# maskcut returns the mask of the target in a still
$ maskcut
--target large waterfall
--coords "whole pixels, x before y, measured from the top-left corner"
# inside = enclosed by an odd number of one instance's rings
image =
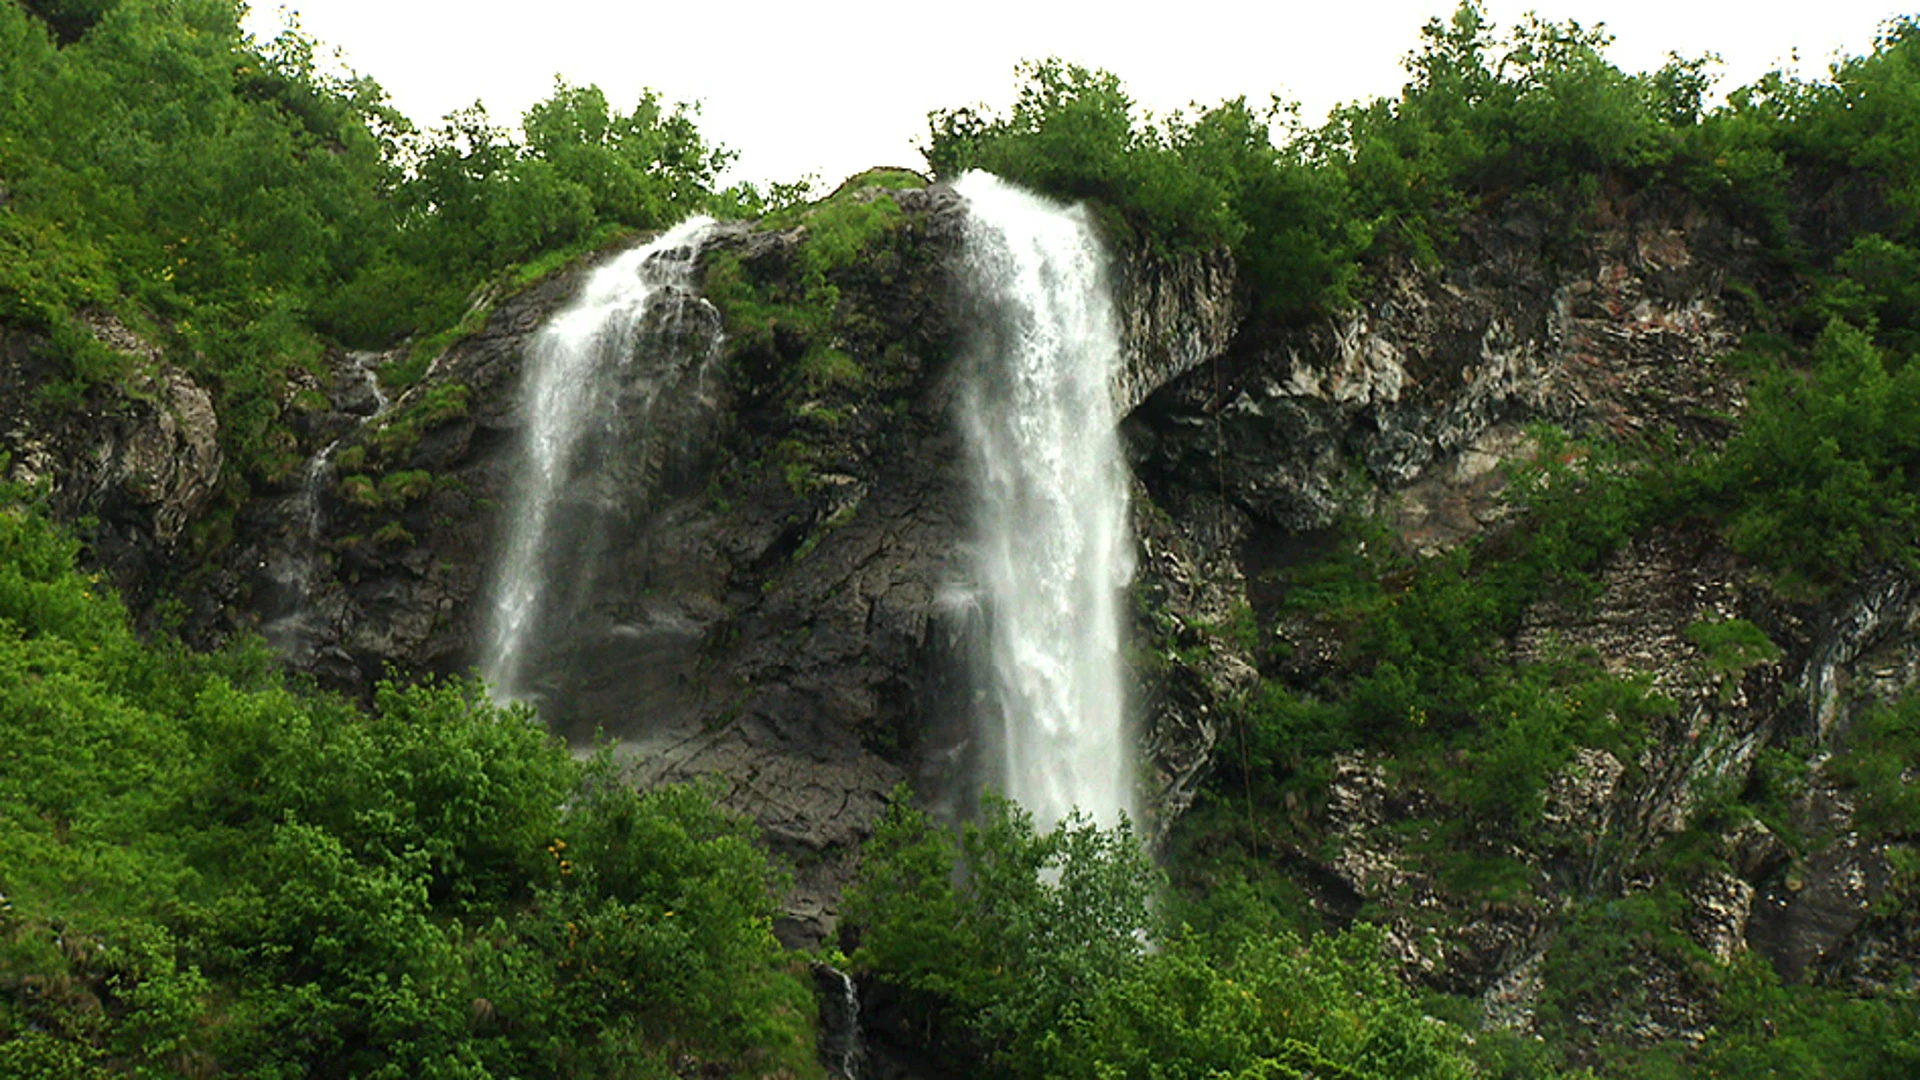
[[[497,698],[537,698],[550,677],[535,660],[565,635],[567,618],[591,599],[596,544],[605,543],[606,522],[641,502],[661,457],[651,430],[660,401],[697,389],[718,349],[717,318],[692,289],[700,245],[714,223],[695,217],[592,271],[576,300],[544,325],[527,352],[524,378],[525,426],[502,555],[496,561],[483,673]],[[686,326],[691,311],[700,312],[699,327]]]
[[[1047,202],[983,173],[969,173],[955,187],[968,201],[964,267],[973,323],[961,412],[977,499],[975,573],[986,618],[987,740],[1001,757],[996,783],[1047,828],[1077,807],[1105,826],[1133,811],[1133,758],[1127,721],[1121,641],[1121,608],[1132,569],[1126,475],[1118,440],[1114,390],[1120,371],[1120,342],[1105,256],[1084,212]]]

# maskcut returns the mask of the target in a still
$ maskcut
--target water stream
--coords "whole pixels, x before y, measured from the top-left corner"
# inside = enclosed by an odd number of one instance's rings
[[[861,1080],[866,1073],[867,1051],[860,1021],[861,1004],[856,985],[851,975],[824,963],[815,963],[812,968],[820,1003],[821,1031],[819,1041],[820,1058],[832,1080]]]
[[[591,600],[596,544],[604,542],[605,523],[644,502],[649,471],[659,471],[652,430],[656,403],[675,388],[698,387],[718,350],[717,316],[692,288],[700,247],[714,222],[695,217],[592,271],[572,304],[549,320],[529,346],[523,374],[525,422],[504,541],[493,579],[482,672],[498,699],[539,699],[553,676],[542,670],[541,651],[560,637],[569,612]],[[699,329],[686,326],[691,312],[699,312]]]
[[[279,613],[262,624],[261,633],[278,654],[297,667],[305,667],[321,626],[321,614],[315,610],[313,592],[322,564],[322,539],[327,520],[323,495],[334,479],[334,456],[345,440],[384,414],[391,403],[380,386],[374,366],[381,354],[369,352],[348,353],[352,377],[359,381],[366,400],[372,403],[372,411],[361,415],[349,430],[326,444],[307,464],[300,487],[287,507],[287,517],[298,523],[299,535],[272,556],[266,571],[272,590],[264,609]]]
[[[1076,807],[1104,826],[1134,812],[1132,742],[1128,731],[1121,634],[1122,597],[1133,571],[1125,469],[1119,442],[1114,391],[1121,369],[1120,336],[1105,254],[1085,213],[1034,196],[977,171],[955,185],[968,202],[963,271],[972,323],[960,412],[976,494],[974,570],[986,623],[983,735],[999,758],[990,781],[1028,810],[1042,829],[1057,823]]]

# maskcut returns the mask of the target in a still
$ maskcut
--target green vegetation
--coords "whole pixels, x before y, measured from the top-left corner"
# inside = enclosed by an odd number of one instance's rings
[[[1824,280],[1823,299],[1795,318],[1844,316],[1910,351],[1920,320],[1920,294],[1912,287],[1920,184],[1920,127],[1912,108],[1920,25],[1906,18],[1890,23],[1871,54],[1840,61],[1826,80],[1803,81],[1776,73],[1733,93],[1724,107],[1705,109],[1713,58],[1674,58],[1658,71],[1629,75],[1607,61],[1604,31],[1528,18],[1502,35],[1470,1],[1425,27],[1400,95],[1341,107],[1319,128],[1306,128],[1279,100],[1259,109],[1240,99],[1160,119],[1141,115],[1115,75],[1052,60],[1022,65],[1016,103],[1005,116],[965,107],[932,113],[925,157],[942,179],[980,167],[1061,198],[1089,200],[1116,231],[1166,253],[1225,247],[1234,253],[1265,317],[1285,323],[1348,309],[1371,268],[1397,257],[1437,269],[1473,214],[1532,206],[1568,240],[1588,221],[1601,191],[1668,186],[1729,214],[1764,240],[1771,256]],[[1839,248],[1804,212],[1822,197],[1854,202],[1858,222]]]
[[[1286,618],[1340,644],[1331,670],[1302,685],[1271,678],[1245,697],[1216,775],[1170,841],[1175,902],[1198,926],[1299,933],[1319,930],[1282,855],[1331,842],[1309,808],[1326,806],[1333,754],[1357,751],[1383,772],[1389,791],[1417,791],[1362,844],[1389,846],[1403,871],[1423,878],[1445,904],[1394,903],[1415,939],[1452,940],[1469,912],[1543,910],[1543,884],[1571,900],[1541,958],[1534,1021],[1544,1043],[1484,1032],[1464,1051],[1484,1075],[1527,1077],[1586,1063],[1608,1078],[1905,1076],[1920,1060],[1920,1029],[1910,987],[1864,998],[1813,985],[1783,985],[1761,959],[1716,960],[1686,929],[1692,884],[1732,868],[1721,838],[1745,820],[1764,821],[1796,857],[1832,840],[1797,823],[1814,769],[1853,799],[1860,836],[1910,845],[1920,826],[1910,777],[1920,757],[1920,703],[1868,710],[1838,737],[1834,756],[1816,766],[1801,743],[1765,750],[1745,784],[1700,791],[1687,830],[1646,844],[1622,821],[1560,822],[1543,813],[1551,783],[1575,770],[1576,749],[1608,750],[1634,785],[1644,746],[1674,739],[1674,705],[1642,681],[1606,674],[1593,659],[1553,648],[1516,658],[1512,643],[1529,607],[1591,602],[1598,566],[1613,549],[1656,526],[1724,528],[1779,489],[1748,497],[1720,481],[1759,438],[1681,460],[1656,447],[1603,450],[1539,428],[1533,459],[1515,469],[1508,490],[1515,514],[1490,539],[1435,556],[1405,557],[1370,523],[1352,522],[1323,558],[1283,572],[1284,600],[1263,619]],[[1726,704],[1734,677],[1781,657],[1781,649],[1750,621],[1697,621],[1684,634]],[[1710,1026],[1704,1044],[1635,1046],[1650,1003],[1679,989],[1704,1005]],[[1908,913],[1920,892],[1910,846],[1893,847],[1894,879],[1875,911]],[[1812,411],[1755,396],[1753,432],[1794,432]],[[1753,549],[1752,558],[1794,584],[1806,552]],[[1862,467],[1863,502],[1898,488],[1899,468]],[[1477,1027],[1479,1005],[1436,997],[1426,1007]],[[1855,423],[1851,454],[1870,458],[1877,429]],[[1870,403],[1879,392],[1869,379],[1846,399]],[[1620,887],[1636,876],[1655,885],[1644,892]],[[1821,582],[1849,580],[1831,562]]]
[[[244,37],[233,0],[91,0],[85,3],[6,3],[0,14],[0,320],[50,333],[71,374],[44,392],[49,404],[78,405],[92,385],[121,378],[126,361],[93,345],[74,320],[85,311],[112,312],[215,392],[234,498],[249,479],[279,479],[293,466],[280,404],[289,370],[318,365],[324,342],[373,348],[413,335],[411,358],[383,375],[403,387],[448,343],[476,328],[483,286],[520,286],[571,256],[674,221],[701,206],[755,213],[767,201],[751,187],[716,192],[713,180],[731,157],[699,136],[692,112],[646,93],[629,113],[613,109],[598,89],[559,83],[552,97],[529,110],[516,133],[499,128],[476,106],[423,133],[389,107],[378,85],[363,76],[326,74],[316,62],[317,44],[295,28],[264,44]]]
[[[1827,773],[1853,790],[1859,804],[1855,819],[1863,834],[1873,837],[1920,839],[1920,786],[1914,783],[1911,774],[1920,758],[1920,701],[1909,697],[1893,706],[1869,710],[1842,738],[1843,751],[1828,762]]]
[[[72,566],[77,547],[12,489],[0,494],[0,866],[0,1074],[68,1079],[129,1075],[666,1077],[683,1054],[730,1074],[814,1076],[811,987],[769,932],[776,879],[743,822],[714,808],[710,792],[690,788],[633,794],[603,757],[582,766],[524,710],[497,710],[475,686],[380,687],[372,711],[279,690],[259,644],[205,657],[136,638],[117,599]]]
[[[1242,925],[1230,933],[1201,934],[1165,918],[1155,901],[1162,881],[1126,824],[1105,831],[1078,817],[1040,833],[1023,810],[989,797],[981,819],[956,838],[910,807],[903,788],[868,845],[859,883],[847,898],[847,915],[861,933],[853,963],[906,995],[916,1028],[933,1033],[932,1046],[957,1072],[991,1077],[1347,1078],[1351,1080],[1449,1080],[1472,1075],[1462,1032],[1428,1018],[1384,957],[1380,935],[1365,928],[1311,940]]]
[[[1662,433],[1618,445],[1537,428],[1532,456],[1508,476],[1509,522],[1484,541],[1416,559],[1368,520],[1346,521],[1322,559],[1284,571],[1277,611],[1241,610],[1207,632],[1250,651],[1274,674],[1240,701],[1218,775],[1176,830],[1164,879],[1129,834],[1073,820],[1048,833],[1000,801],[955,836],[895,801],[846,903],[857,969],[887,987],[941,1060],[963,1075],[1058,1077],[1540,1077],[1589,1061],[1610,1077],[1896,1077],[1920,1070],[1912,987],[1869,998],[1781,982],[1751,957],[1723,963],[1677,926],[1689,887],[1730,862],[1715,843],[1731,823],[1763,821],[1796,856],[1827,840],[1797,831],[1795,809],[1818,778],[1855,800],[1861,838],[1901,845],[1876,913],[1907,915],[1916,901],[1920,703],[1865,710],[1817,765],[1803,743],[1767,747],[1739,789],[1702,791],[1685,830],[1633,848],[1621,822],[1570,823],[1547,812],[1554,785],[1603,750],[1637,783],[1644,747],[1674,735],[1674,702],[1553,641],[1512,648],[1530,610],[1592,603],[1605,559],[1656,526],[1716,533],[1791,602],[1821,599],[1880,566],[1920,567],[1920,22],[1896,19],[1872,49],[1813,81],[1772,75],[1707,109],[1708,59],[1622,73],[1599,30],[1529,19],[1502,33],[1471,3],[1426,27],[1398,96],[1349,105],[1308,129],[1280,102],[1143,117],[1116,76],[1051,59],[1023,65],[1013,108],[934,113],[925,156],[938,177],[983,167],[1057,197],[1087,200],[1111,237],[1168,255],[1232,251],[1266,331],[1346,313],[1386,267],[1443,268],[1479,224],[1509,214],[1544,223],[1550,261],[1624,192],[1669,195],[1738,223],[1771,284],[1728,281],[1758,329],[1726,376],[1745,380],[1749,405],[1724,445]],[[776,875],[743,824],[697,788],[634,795],[604,759],[577,764],[522,711],[497,709],[473,686],[381,687],[369,710],[280,688],[257,644],[199,656],[164,638],[145,641],[30,499],[9,488],[0,497],[0,1068],[6,1076],[565,1076],[818,1075],[806,981],[768,932]],[[251,485],[285,480],[304,457],[291,419],[326,406],[289,379],[334,346],[407,347],[381,378],[401,391],[508,295],[586,254],[701,209],[801,230],[784,268],[760,280],[724,251],[705,266],[766,450],[754,463],[806,498],[914,362],[839,286],[897,268],[916,224],[893,194],[927,182],[915,173],[878,169],[809,204],[805,184],[714,189],[730,156],[652,92],[623,113],[597,89],[561,83],[508,131],[475,106],[419,131],[363,76],[326,74],[305,34],[246,40],[232,0],[0,0],[0,324],[45,338],[58,365],[35,405],[84,410],[151,362],[104,346],[87,327],[111,316],[214,392],[228,469],[226,508],[194,526],[214,546]],[[1425,798],[1384,824],[1407,867],[1446,904],[1411,909],[1414,948],[1462,930],[1425,911],[1530,911],[1562,927],[1540,961],[1539,1041],[1480,1030],[1474,1003],[1411,993],[1366,918],[1328,929],[1289,864],[1320,859],[1336,753]],[[416,467],[422,436],[469,409],[466,386],[421,389],[337,457],[339,497],[370,515],[338,548],[412,543],[404,512],[447,482]],[[1731,618],[1686,628],[1702,673],[1725,691],[1782,652],[1755,624]],[[1708,1011],[1704,1043],[1634,1050],[1627,1033],[1660,980],[1687,986]],[[1334,651],[1324,678],[1291,675],[1272,632],[1280,619],[1311,627]],[[790,555],[798,563],[857,509],[819,520]],[[1537,911],[1546,874],[1570,907]]]
[[[760,228],[800,230],[788,263],[770,280],[751,280],[739,258],[730,252],[715,253],[706,264],[703,292],[723,314],[734,362],[732,375],[748,398],[777,405],[768,419],[775,444],[765,464],[778,471],[797,498],[818,488],[818,474],[831,468],[838,452],[833,443],[855,411],[875,393],[897,390],[907,381],[878,317],[845,304],[835,280],[865,264],[867,270],[895,262],[911,221],[890,192],[924,186],[924,179],[907,171],[880,169],[854,176],[824,200],[786,207],[761,219]]]

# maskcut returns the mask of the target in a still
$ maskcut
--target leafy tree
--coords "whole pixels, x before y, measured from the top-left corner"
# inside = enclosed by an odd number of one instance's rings
[[[260,1076],[664,1075],[681,1054],[732,1069],[814,1076],[811,992],[770,934],[776,878],[743,821],[716,808],[707,790],[631,791],[606,758],[584,768],[524,710],[496,710],[477,686],[379,687],[372,712],[279,689],[261,645],[207,657],[138,639],[112,593],[73,567],[79,547],[16,488],[0,489],[0,820],[0,1065],[9,1075],[58,1077],[199,1072]]]
[[[855,967],[917,994],[921,1019],[943,1034],[948,1051],[996,1076],[1086,1078],[1307,1077],[1448,1078],[1469,1076],[1458,1032],[1425,1018],[1382,954],[1379,933],[1365,930],[1303,942],[1288,934],[1201,938],[1165,924],[1155,908],[1162,883],[1127,824],[1104,832],[1078,816],[1043,834],[1017,806],[989,796],[980,822],[965,828],[957,842],[909,804],[903,788],[865,852],[860,879],[847,898],[847,917],[860,928]]]
[[[1913,534],[1920,508],[1908,478],[1920,464],[1914,424],[1920,423],[1920,370],[1909,364],[1891,372],[1868,334],[1837,320],[1819,337],[1810,373],[1779,369],[1756,384],[1743,425],[1711,472],[1710,481],[1727,511],[1727,536],[1734,549],[1782,573],[1788,582],[1822,589],[1877,562],[1914,563]]]

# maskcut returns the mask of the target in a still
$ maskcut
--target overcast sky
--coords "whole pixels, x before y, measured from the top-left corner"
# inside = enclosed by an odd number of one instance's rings
[[[1317,122],[1335,104],[1395,92],[1404,80],[1399,65],[1427,18],[1452,12],[1448,0],[1317,0],[1313,3],[1195,0],[1146,6],[1049,0],[977,0],[969,4],[868,0],[676,0],[549,0],[539,5],[413,0],[303,0],[289,5],[309,34],[341,50],[348,65],[379,80],[402,111],[424,126],[479,99],[501,125],[515,124],[524,108],[550,95],[556,74],[577,85],[597,84],[623,112],[650,86],[670,101],[699,102],[706,136],[740,152],[733,178],[789,180],[815,173],[826,187],[871,165],[922,165],[915,148],[930,110],[982,102],[999,108],[1012,99],[1016,61],[1052,55],[1119,74],[1141,106],[1157,113],[1238,96],[1262,103],[1273,93],[1301,104],[1304,118]],[[1902,4],[1870,0],[1703,2],[1699,0],[1494,0],[1487,9],[1503,28],[1531,9],[1546,19],[1604,23],[1617,40],[1610,57],[1627,71],[1658,68],[1668,52],[1721,54],[1723,91],[1800,57],[1802,72],[1820,74],[1836,51],[1866,52],[1880,23],[1903,10]],[[257,0],[248,27],[268,37],[282,24],[281,8],[270,0]]]

